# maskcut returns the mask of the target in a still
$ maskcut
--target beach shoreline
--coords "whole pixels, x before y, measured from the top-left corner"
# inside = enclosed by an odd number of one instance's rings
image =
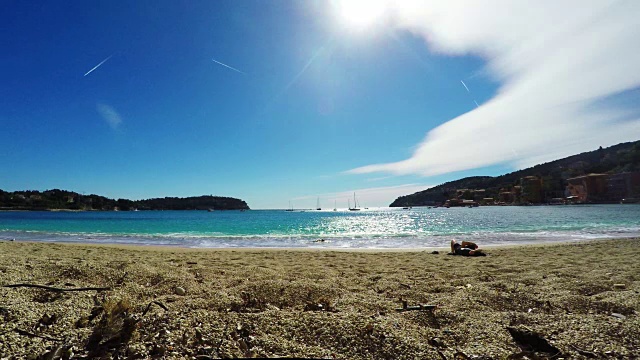
[[[629,359],[640,346],[638,313],[640,284],[638,238],[488,247],[488,257],[472,258],[445,255],[448,247],[394,251],[387,249],[259,248],[190,248],[163,246],[0,241],[0,285],[37,284],[58,288],[109,287],[108,291],[57,292],[31,288],[0,288],[0,357],[42,355],[50,348],[71,346],[76,355],[163,357],[173,359],[203,355],[212,358],[260,356],[290,356],[345,359],[402,358],[453,358],[457,351],[472,356],[503,358],[523,351],[506,328],[531,329],[568,357],[581,358],[579,350]],[[421,304],[436,305],[435,311],[396,311],[405,301],[409,307]],[[126,328],[130,316],[136,317],[135,327]]]
[[[405,247],[363,247],[331,246],[331,240],[320,242],[316,240],[309,240],[307,246],[265,246],[261,247],[255,246],[191,246],[176,244],[171,244],[112,242],[81,241],[47,240],[29,240],[10,238],[0,238],[0,242],[16,242],[28,244],[57,244],[75,246],[90,246],[120,248],[126,250],[134,250],[153,249],[161,251],[264,251],[320,251],[359,252],[371,253],[384,252],[406,252],[443,251],[448,252],[450,248],[450,240],[457,238],[453,236],[444,239],[441,246],[427,246],[421,247],[417,246]],[[552,240],[532,241],[525,241],[514,243],[506,243],[485,245],[480,240],[470,239],[464,239],[468,241],[476,241],[482,249],[491,249],[548,246],[579,243],[631,239],[639,239],[635,236],[613,238],[609,237]]]
[[[293,214],[281,211],[229,212],[179,211],[137,212],[44,212],[40,213],[18,212],[0,213],[0,240],[82,243],[105,243],[138,245],[179,246],[192,248],[314,248],[352,251],[353,249],[403,251],[446,249],[451,239],[476,242],[482,246],[556,242],[602,238],[640,237],[640,207],[603,205],[577,208],[567,207],[529,207],[509,209],[491,206],[484,209],[424,210],[393,211],[385,209],[354,214],[349,212],[316,212]]]

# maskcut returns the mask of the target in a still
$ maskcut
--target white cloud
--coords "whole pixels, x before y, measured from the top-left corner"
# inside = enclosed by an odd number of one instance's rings
[[[102,104],[97,104],[97,110],[102,117],[113,130],[117,129],[122,122],[122,119],[119,113],[112,107],[108,105]]]
[[[483,1],[450,1],[403,1],[390,4],[396,26],[422,36],[433,51],[454,55],[476,55],[487,59],[487,72],[503,83],[496,96],[478,108],[449,121],[429,131],[409,159],[397,162],[370,165],[349,170],[353,173],[386,172],[396,174],[419,174],[427,176],[503,163],[508,163],[520,168],[597,148],[640,138],[640,119],[631,116],[629,110],[602,101],[640,86],[640,49],[637,45],[640,34],[640,1],[542,1],[532,2],[505,0]]]
[[[356,193],[357,199],[361,206],[374,207],[383,206],[387,206],[398,197],[424,190],[435,185],[415,184],[403,184],[403,185],[383,187],[378,187],[357,189],[340,192],[303,196],[292,199],[297,204],[304,203],[308,207],[315,206],[317,197],[320,197],[321,203],[325,203],[324,207],[332,207],[336,200],[338,208],[346,208],[349,199],[352,203],[354,193]]]

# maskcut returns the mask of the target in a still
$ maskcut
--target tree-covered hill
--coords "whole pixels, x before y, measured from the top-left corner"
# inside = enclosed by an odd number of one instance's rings
[[[449,182],[409,195],[399,197],[389,206],[394,207],[431,205],[440,204],[450,198],[460,189],[486,190],[483,196],[497,198],[501,189],[510,188],[519,184],[520,179],[529,176],[535,176],[541,178],[545,198],[561,197],[567,184],[566,179],[592,173],[611,174],[640,171],[640,141],[617,144],[607,148],[600,148],[596,150],[575,155],[496,177],[486,176],[469,177]]]
[[[49,210],[53,209],[72,210],[135,210],[205,210],[209,209],[218,210],[245,210],[250,209],[245,201],[236,198],[215,196],[204,196],[181,198],[173,197],[157,198],[142,200],[112,199],[97,195],[83,195],[75,192],[55,189],[41,192],[37,191],[24,191],[6,192],[0,189],[0,209],[31,210]]]

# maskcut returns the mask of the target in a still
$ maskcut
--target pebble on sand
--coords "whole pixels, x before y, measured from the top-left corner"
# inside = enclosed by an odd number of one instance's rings
[[[180,287],[175,287],[174,291],[175,293],[176,294],[182,296],[186,294],[186,290],[184,288]]]

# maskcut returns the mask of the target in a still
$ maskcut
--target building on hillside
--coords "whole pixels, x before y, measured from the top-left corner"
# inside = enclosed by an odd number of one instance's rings
[[[494,205],[495,203],[494,198],[490,197],[486,197],[488,198],[484,198],[479,201],[482,205]]]
[[[571,203],[578,203],[585,202],[587,197],[586,187],[581,182],[573,181],[571,182],[567,181],[568,183],[565,190],[565,196],[567,200]]]
[[[521,189],[521,202],[526,203],[530,203],[537,204],[542,203],[543,198],[542,195],[542,179],[535,176],[528,176],[520,179]]]
[[[549,202],[549,205],[562,205],[567,203],[567,200],[563,197],[554,197],[556,198],[551,198]]]
[[[557,200],[561,198],[563,199],[565,196],[565,190],[551,190],[545,191],[543,190],[543,201],[551,203],[552,202],[557,202]],[[544,188],[544,182],[543,184],[543,188]]]
[[[567,179],[567,185],[565,193],[568,197],[574,197],[579,202],[587,203],[596,202],[603,202],[607,200],[607,180],[610,175],[604,174],[590,174],[582,176]]]
[[[461,206],[462,200],[460,200],[457,198],[453,198],[445,201],[444,206],[449,207]]]
[[[607,187],[606,194],[607,200],[614,202],[621,201],[626,198],[635,198],[640,197],[640,172],[628,172],[626,173],[622,173],[609,175],[607,181]]]
[[[520,195],[521,197],[522,191],[522,187],[518,185],[514,186],[513,187],[513,191],[515,195],[519,197]]]
[[[456,198],[461,199],[471,200],[474,196],[474,194],[476,190],[472,189],[457,189],[456,192]]]
[[[509,204],[515,202],[515,196],[513,191],[509,191],[502,188],[499,194],[499,201],[500,203]]]
[[[498,194],[498,204],[513,204],[520,203],[522,192],[522,186],[514,186],[511,188],[501,188]]]
[[[462,200],[462,201],[461,205],[463,206],[470,207],[468,206],[475,207],[479,206],[479,204],[474,200]]]

